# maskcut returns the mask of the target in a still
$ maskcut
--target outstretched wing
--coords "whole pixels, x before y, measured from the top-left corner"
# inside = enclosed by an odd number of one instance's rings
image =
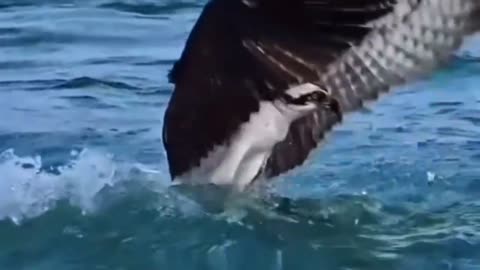
[[[381,94],[389,91],[393,87],[410,82],[430,74],[436,69],[447,63],[451,58],[453,53],[461,44],[465,36],[479,29],[480,25],[480,1],[474,0],[396,0],[383,3],[394,8],[380,19],[371,21],[366,25],[370,30],[357,44],[350,44],[349,48],[339,57],[329,63],[326,70],[322,67],[317,68],[320,78],[317,82],[330,91],[338,100],[344,113],[361,108],[366,101],[376,100]],[[293,168],[304,162],[312,150],[336,122],[328,113],[321,109],[316,112],[294,123],[285,141],[277,145],[266,167],[266,174],[271,177]],[[348,16],[348,12],[342,11],[348,4],[342,7],[337,5],[331,8],[345,14],[338,16]],[[332,21],[325,24],[333,23],[337,27],[341,28],[342,24]],[[352,3],[356,1],[341,1]]]
[[[165,115],[164,128],[164,143],[168,156],[172,177],[181,174],[197,164],[217,144],[224,143],[253,112],[257,111],[259,100],[271,100],[290,87],[307,82],[315,82],[324,86],[339,102],[343,111],[347,112],[360,108],[365,100],[375,100],[380,93],[388,91],[392,86],[407,82],[429,72],[440,65],[458,45],[465,32],[470,29],[466,23],[471,21],[469,16],[478,5],[477,0],[213,0],[207,4],[191,33],[181,57],[172,70],[169,77],[175,88]],[[267,174],[271,176],[281,173],[302,163],[328,130],[341,119],[323,109],[295,122],[285,140],[277,145],[267,164]]]
[[[398,0],[398,2],[388,1],[393,10],[380,19],[371,21],[366,26],[371,30],[356,44],[350,44],[349,48],[339,57],[329,63],[326,70],[318,67],[320,79],[316,82],[322,85],[332,93],[340,103],[344,113],[361,108],[365,101],[375,100],[383,93],[387,92],[394,87],[414,80],[429,74],[449,61],[452,54],[460,45],[464,36],[479,28],[479,22],[478,12],[480,8],[480,1],[472,0],[422,0],[404,1]],[[315,148],[327,131],[331,129],[335,122],[323,109],[293,123],[287,138],[282,143],[278,144],[266,167],[268,176],[277,175],[304,162],[311,150]],[[341,13],[344,7],[331,7]],[[338,28],[343,27],[337,22],[333,22]],[[348,16],[346,11],[343,16]],[[356,1],[344,1],[352,3]]]

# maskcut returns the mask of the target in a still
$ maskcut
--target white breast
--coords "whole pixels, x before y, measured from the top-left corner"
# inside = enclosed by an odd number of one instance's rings
[[[291,122],[296,118],[298,113],[285,113],[280,103],[262,102],[261,101],[259,111],[251,116],[248,122],[242,125],[237,133],[231,140],[229,145],[224,145],[216,147],[209,155],[200,162],[200,166],[181,176],[174,180],[176,182],[182,182],[194,184],[211,183],[219,185],[231,185],[238,190],[243,190],[253,179],[266,162],[275,144],[283,140],[286,136]]]

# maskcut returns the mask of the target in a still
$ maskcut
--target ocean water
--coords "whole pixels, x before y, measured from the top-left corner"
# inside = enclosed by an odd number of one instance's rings
[[[0,214],[0,270],[101,269],[129,270],[178,269],[368,269],[471,270],[480,268],[480,64],[480,42],[472,39],[458,52],[459,58],[452,65],[429,78],[407,86],[382,99],[367,110],[349,115],[330,135],[327,141],[304,166],[281,177],[263,188],[261,193],[243,197],[222,209],[222,192],[213,189],[181,191],[170,187],[161,135],[163,113],[171,92],[166,76],[172,64],[179,56],[185,40],[205,1],[183,0],[34,0],[0,0]],[[293,201],[291,212],[274,210],[278,196],[290,197]],[[210,201],[194,200],[196,196]]]

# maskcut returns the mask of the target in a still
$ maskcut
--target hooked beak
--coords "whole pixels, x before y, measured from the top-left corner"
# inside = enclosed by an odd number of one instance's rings
[[[330,97],[329,97],[328,101],[326,105],[327,105],[326,107],[334,113],[341,122],[343,118],[343,113],[342,113],[340,104],[337,99]]]

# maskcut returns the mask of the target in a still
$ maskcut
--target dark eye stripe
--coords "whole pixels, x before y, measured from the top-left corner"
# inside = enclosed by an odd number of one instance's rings
[[[300,96],[296,98],[293,97],[287,94],[284,95],[284,99],[287,103],[297,105],[304,105],[308,102],[317,100],[315,101],[321,102],[327,100],[327,95],[323,93],[319,92],[312,92]]]

